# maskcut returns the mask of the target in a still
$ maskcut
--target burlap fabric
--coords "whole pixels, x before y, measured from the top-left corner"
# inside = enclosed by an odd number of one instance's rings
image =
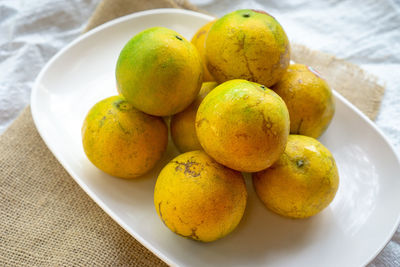
[[[29,107],[27,107],[13,124],[0,138],[0,266],[148,266],[165,265],[161,261],[122,229],[85,194],[52,155],[37,132],[32,119]],[[356,66],[320,52],[312,51],[303,46],[292,45],[293,59],[298,62],[308,64],[318,69],[333,87],[340,92],[372,119],[376,116],[384,89],[376,83],[374,78],[366,74]],[[153,8],[164,8],[168,7],[194,9],[192,5],[184,1],[170,0],[150,0],[146,1],[124,0],[104,0],[99,6],[89,22],[87,29],[92,28],[108,20],[137,11]]]

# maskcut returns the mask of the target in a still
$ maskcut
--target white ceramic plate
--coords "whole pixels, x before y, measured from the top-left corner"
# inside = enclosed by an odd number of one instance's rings
[[[400,205],[400,164],[392,148],[379,130],[362,114],[339,94],[335,93],[337,110],[333,121],[321,140],[332,152],[336,159],[340,175],[340,186],[336,197],[331,205],[317,216],[304,220],[292,220],[283,218],[269,212],[261,203],[254,193],[249,177],[247,177],[249,195],[247,208],[244,217],[239,226],[232,234],[216,242],[205,244],[186,239],[176,235],[166,228],[158,217],[153,205],[153,188],[159,171],[170,158],[177,154],[171,143],[163,160],[153,171],[144,177],[129,181],[112,177],[95,168],[85,156],[81,142],[81,126],[86,114],[93,104],[106,97],[117,94],[114,73],[117,58],[122,47],[135,34],[149,27],[162,26],[175,30],[190,39],[197,29],[214,18],[199,13],[173,9],[164,9],[141,12],[112,21],[80,37],[56,55],[46,66],[37,78],[32,94],[31,105],[34,121],[44,141],[63,166],[94,201],[130,234],[168,264],[185,266],[362,266],[372,260],[391,238],[399,223]]]

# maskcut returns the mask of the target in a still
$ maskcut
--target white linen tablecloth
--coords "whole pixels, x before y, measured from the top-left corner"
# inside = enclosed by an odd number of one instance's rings
[[[200,8],[218,16],[240,8],[248,8],[263,9],[275,16],[285,29],[291,41],[302,44],[314,49],[323,51],[359,65],[368,72],[377,76],[379,82],[385,85],[386,90],[376,124],[385,134],[398,152],[400,148],[400,0],[388,0],[318,1],[296,0],[289,1],[277,0],[246,0],[192,0],[191,2]],[[29,104],[31,88],[39,71],[54,54],[80,34],[93,11],[100,0],[0,0],[0,134],[15,119],[23,108]],[[399,229],[386,247],[369,266],[400,266],[400,234]]]

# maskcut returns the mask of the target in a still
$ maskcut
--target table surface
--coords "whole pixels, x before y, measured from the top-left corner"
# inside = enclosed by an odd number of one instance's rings
[[[366,71],[376,76],[379,83],[384,85],[386,89],[379,114],[375,122],[388,138],[398,152],[400,147],[400,0],[309,1],[303,0],[284,1],[278,0],[263,1],[259,0],[192,0],[191,2],[200,8],[218,16],[233,10],[243,8],[263,9],[277,18],[286,31],[291,41],[305,45],[313,49],[320,50],[359,65]],[[23,108],[29,104],[31,88],[37,75],[41,69],[52,56],[81,33],[88,19],[100,0],[72,0],[68,1],[54,0],[0,0],[0,134],[9,126]],[[398,266],[400,257],[400,233],[398,229],[392,240],[370,266]]]

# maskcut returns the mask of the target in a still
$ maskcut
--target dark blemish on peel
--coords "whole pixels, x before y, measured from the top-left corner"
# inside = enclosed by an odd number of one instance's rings
[[[246,14],[241,15],[246,18],[250,17],[250,14],[248,13],[244,13]]]
[[[181,236],[186,238],[190,238],[194,240],[200,240],[200,239],[197,235],[196,233],[197,229],[197,227],[193,227],[195,228],[191,228],[191,234],[187,235],[184,235],[180,233],[176,232],[175,233]]]
[[[101,120],[99,122],[99,128],[103,126],[106,119],[106,116],[103,116]]]
[[[200,165],[199,163],[192,161],[188,161],[184,163],[182,162],[174,161],[177,165],[175,169],[175,171],[182,171],[185,173],[183,174],[188,174],[192,176],[192,177],[196,177],[200,176],[201,169],[199,172],[198,170],[198,172],[192,169],[192,166],[196,165]]]
[[[175,37],[179,40],[182,41],[183,40],[180,36],[176,35]]]
[[[242,137],[243,138],[247,139],[250,137],[245,133],[239,133],[234,135],[238,138]]]
[[[250,80],[254,82],[256,81],[255,76],[251,69],[249,64],[249,60],[246,54],[246,51],[244,47],[245,47],[245,42],[246,36],[244,33],[242,40],[241,39],[239,45],[244,52],[243,55],[245,60],[246,66],[251,77]]]
[[[304,165],[304,161],[302,160],[298,160],[296,163],[296,164],[298,167],[302,167]]]
[[[115,102],[114,101],[114,105],[118,110],[122,111],[126,111],[130,109],[131,108],[129,103],[125,100],[119,100]]]
[[[262,129],[266,134],[271,133],[271,129],[273,124],[272,123],[269,117],[268,117],[266,121],[265,117],[263,117]],[[274,135],[273,132],[272,135]]]
[[[124,128],[120,122],[119,121],[117,122],[119,127],[124,134],[130,134],[130,131]]]
[[[196,122],[196,126],[199,127],[200,127],[203,122],[207,122],[209,121],[205,118],[203,118],[201,119]]]
[[[195,227],[191,229],[192,232],[190,236],[192,238],[197,240],[201,239],[197,236],[197,233],[196,235],[197,228]]]
[[[260,88],[264,90],[266,90],[266,87],[263,85],[261,85]]]
[[[207,31],[203,30],[197,34],[197,39],[201,36],[207,33],[205,32]]]
[[[188,223],[183,220],[180,216],[177,216],[177,217],[180,221],[182,223],[187,225]]]

